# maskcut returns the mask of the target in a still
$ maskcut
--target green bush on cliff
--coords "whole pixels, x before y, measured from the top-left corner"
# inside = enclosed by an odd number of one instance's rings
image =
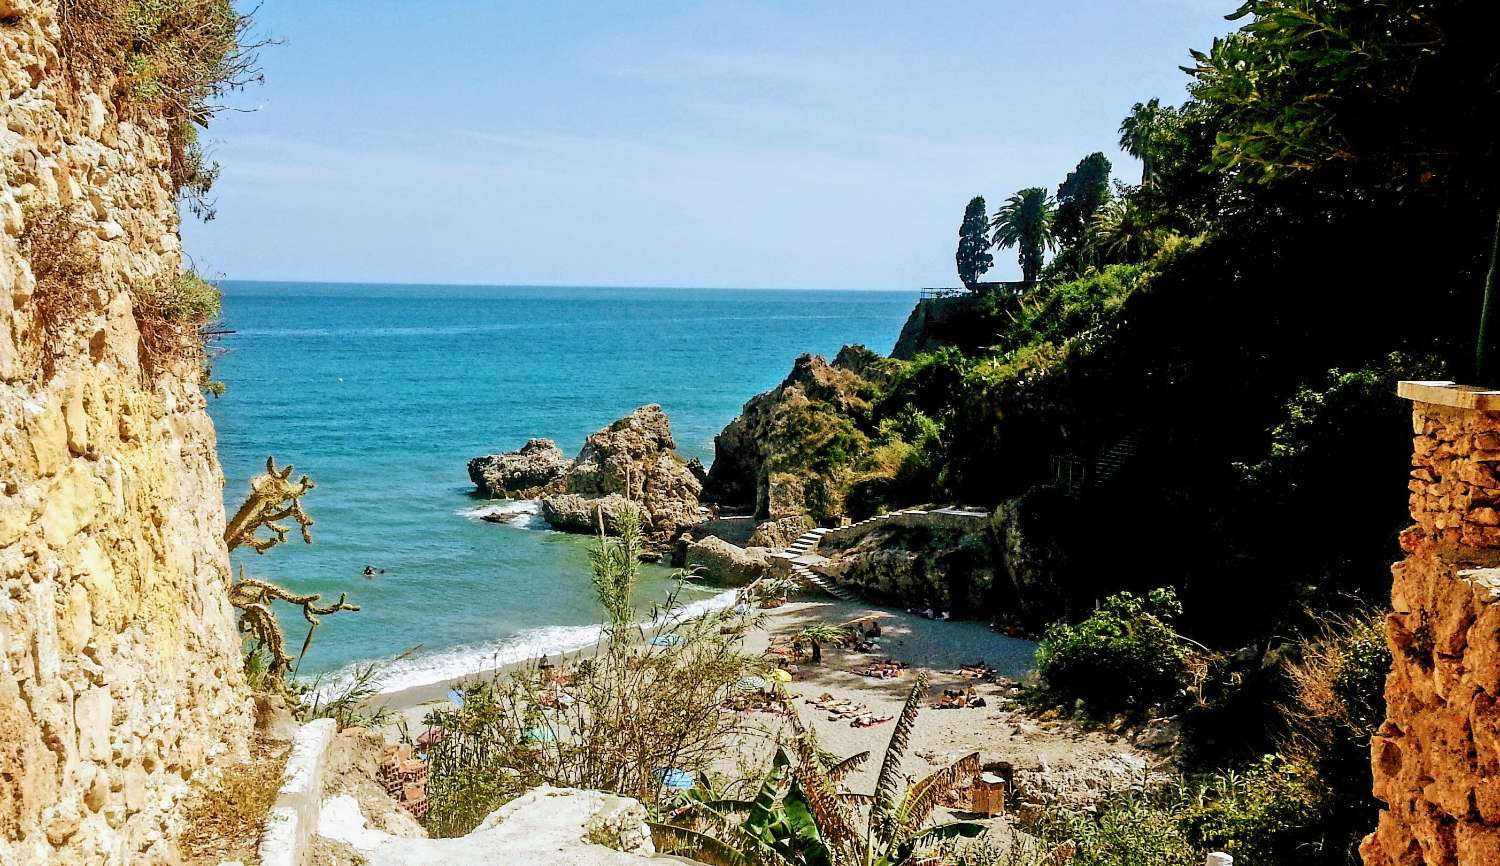
[[[249,38],[250,16],[237,13],[231,0],[60,0],[58,7],[62,53],[70,70],[94,87],[96,80],[113,80],[115,101],[125,115],[145,115],[167,121],[173,183],[189,210],[206,219],[212,218],[213,206],[206,196],[219,171],[199,143],[195,127],[206,126],[225,94],[261,80],[256,52],[267,43]]]
[[[1048,628],[1035,656],[1042,694],[1050,702],[1081,705],[1086,712],[1096,716],[1119,712],[1139,712],[1178,701],[1190,682],[1190,654],[1171,626],[1183,608],[1171,588],[1154,589],[1144,599],[1126,591],[1107,597],[1089,617],[1076,625],[1058,621]]]
[[[1321,795],[1316,775],[1304,764],[1276,755],[1267,755],[1243,773],[1226,772],[1213,775],[1187,791],[1178,821],[1187,838],[1199,849],[1223,851],[1234,856],[1236,861],[1271,866],[1294,866],[1307,862],[1323,849],[1323,829],[1319,824]]]

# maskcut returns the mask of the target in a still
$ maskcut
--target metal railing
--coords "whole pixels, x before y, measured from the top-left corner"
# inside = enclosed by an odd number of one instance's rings
[[[969,293],[968,288],[925,288],[922,291],[922,300],[931,300],[937,297],[962,297]]]

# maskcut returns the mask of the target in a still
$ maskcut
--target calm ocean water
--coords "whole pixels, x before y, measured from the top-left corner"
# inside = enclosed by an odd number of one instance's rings
[[[229,391],[208,406],[216,423],[229,509],[242,501],[249,479],[271,454],[312,475],[318,486],[304,501],[316,521],[313,546],[290,542],[263,555],[235,554],[236,567],[330,599],[345,591],[364,610],[325,618],[301,673],[307,675],[391,656],[420,643],[422,650],[388,669],[386,690],[432,682],[486,666],[589,643],[599,616],[587,571],[586,540],[534,525],[494,525],[478,520],[464,464],[471,456],[516,448],[532,435],[550,437],[572,455],[588,434],[642,404],[660,402],[668,414],[681,452],[710,462],[713,437],[751,396],[778,384],[799,352],[833,353],[849,342],[888,352],[914,300],[914,293],[262,283],[225,281],[224,324],[233,331],[215,368]],[[651,569],[638,596],[644,607],[662,599],[670,585],[667,569]],[[300,646],[303,626],[294,618],[288,643]],[[360,574],[367,563],[386,571],[371,581]],[[712,594],[701,591],[689,600],[707,604]]]

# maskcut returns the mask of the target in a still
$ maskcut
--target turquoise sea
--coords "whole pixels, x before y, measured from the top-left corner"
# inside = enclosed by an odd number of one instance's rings
[[[572,455],[588,434],[644,403],[661,403],[671,420],[680,452],[711,462],[713,437],[751,396],[779,384],[800,352],[832,354],[849,342],[889,352],[916,293],[821,291],[379,285],[223,282],[225,338],[214,370],[229,390],[210,404],[226,479],[226,508],[234,509],[269,454],[312,476],[318,486],[304,501],[315,521],[313,546],[291,541],[264,554],[235,553],[236,567],[330,599],[345,591],[363,610],[327,617],[300,672],[304,677],[390,656],[419,644],[417,653],[387,668],[383,689],[393,690],[437,681],[490,665],[581,646],[592,639],[598,615],[587,570],[586,539],[548,531],[536,518],[509,525],[480,522],[475,510],[492,504],[473,497],[464,464],[472,456],[517,448],[530,436],[551,437]],[[643,608],[664,598],[671,583],[667,569],[652,568],[638,596]],[[301,646],[302,621],[292,618],[288,644]],[[684,600],[706,605],[715,594],[701,590]],[[373,580],[360,575],[367,563],[385,571]]]

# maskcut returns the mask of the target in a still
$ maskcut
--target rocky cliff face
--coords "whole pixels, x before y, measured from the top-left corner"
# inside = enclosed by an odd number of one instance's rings
[[[927,609],[956,618],[985,618],[993,615],[993,597],[997,576],[988,519],[944,525],[938,520],[908,521],[892,519],[869,532],[855,535],[846,542],[835,534],[826,537],[817,552],[831,559],[818,569],[840,586],[857,590],[862,597],[915,610]]]
[[[182,262],[165,124],[142,118],[127,121],[104,95],[110,88],[71,88],[65,81],[54,2],[0,0],[0,470],[0,861],[7,865],[152,863],[170,858],[174,805],[190,781],[242,741],[249,727],[232,616],[225,592],[229,574],[223,534],[222,479],[195,367],[146,373],[142,364],[132,287],[176,273]],[[22,242],[48,208],[74,213],[84,230],[79,240],[92,279],[67,296],[65,310],[38,294],[38,274],[57,264],[28,255]]]
[[[845,456],[867,444],[857,422],[868,419],[876,386],[871,378],[884,368],[871,352],[857,347],[847,347],[832,364],[816,354],[797,357],[789,376],[775,389],[750,399],[739,414],[715,439],[715,456],[705,488],[707,496],[727,505],[754,505],[757,518],[774,520],[813,513],[826,518],[842,513],[841,467],[827,466],[817,452],[834,442]]]
[[[1386,804],[1375,832],[1360,847],[1366,866],[1451,866],[1500,862],[1500,567],[1500,401],[1487,410],[1440,405],[1458,392],[1403,385],[1403,392],[1414,399],[1414,451],[1410,503],[1414,524],[1400,536],[1406,558],[1393,568],[1392,611],[1386,623],[1394,663],[1386,686],[1387,718],[1371,743],[1375,796]]]

